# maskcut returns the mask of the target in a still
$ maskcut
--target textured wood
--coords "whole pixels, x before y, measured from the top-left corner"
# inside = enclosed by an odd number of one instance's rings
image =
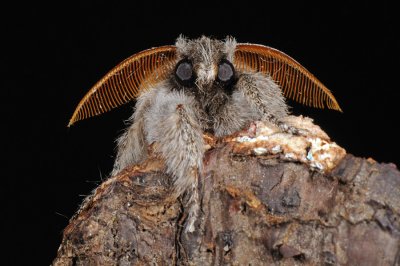
[[[143,165],[133,167],[106,181],[98,187],[92,196],[86,199],[79,212],[71,220],[65,231],[54,265],[249,265],[400,265],[400,173],[393,164],[381,164],[369,159],[358,158],[348,154],[332,172],[324,174],[311,170],[305,163],[282,161],[278,155],[258,156],[237,153],[237,143],[220,143],[206,153],[204,160],[205,168],[199,185],[202,209],[194,233],[184,233],[182,229],[185,221],[185,205],[169,197],[169,178],[162,173],[163,165],[157,158],[151,158]]]

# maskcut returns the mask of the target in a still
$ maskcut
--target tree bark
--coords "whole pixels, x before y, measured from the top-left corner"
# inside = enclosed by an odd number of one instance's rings
[[[53,265],[267,265],[400,265],[400,173],[393,164],[381,164],[373,160],[354,157],[335,144],[322,132],[307,124],[308,129],[301,137],[280,133],[268,126],[256,122],[247,131],[219,140],[206,136],[209,148],[204,157],[204,169],[200,176],[198,189],[201,196],[201,211],[196,223],[196,230],[192,233],[184,231],[186,212],[185,197],[177,200],[171,196],[170,178],[163,173],[163,162],[154,153],[141,165],[131,167],[104,182],[84,202],[65,230],[62,242]]]

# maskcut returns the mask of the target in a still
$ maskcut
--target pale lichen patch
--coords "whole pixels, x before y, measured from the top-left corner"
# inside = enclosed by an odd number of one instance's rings
[[[251,153],[257,155],[280,155],[281,160],[296,161],[309,165],[312,169],[326,173],[333,169],[341,160],[345,156],[346,151],[334,142],[330,141],[330,137],[317,126],[313,124],[311,119],[300,116],[300,117],[291,116],[289,120],[291,125],[299,126],[301,131],[300,135],[294,135],[278,131],[276,126],[266,122],[254,122],[257,128],[255,135],[250,136],[242,135],[231,140],[237,143],[234,148],[235,152],[242,153]]]

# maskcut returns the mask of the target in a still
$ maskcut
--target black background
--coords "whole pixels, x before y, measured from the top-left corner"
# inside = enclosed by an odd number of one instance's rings
[[[7,245],[6,259],[18,265],[29,259],[29,265],[48,265],[55,256],[62,237],[62,231],[84,198],[111,170],[114,153],[114,140],[121,132],[133,106],[128,104],[107,114],[80,122],[70,128],[66,126],[77,104],[92,85],[114,66],[130,55],[147,48],[174,43],[180,33],[192,38],[206,35],[221,39],[228,35],[236,37],[238,41],[268,45],[285,52],[301,63],[324,83],[334,94],[345,113],[305,108],[290,102],[294,113],[311,116],[337,143],[356,156],[371,157],[380,162],[393,162],[400,166],[398,133],[399,113],[399,60],[397,36],[400,30],[395,27],[395,8],[384,1],[348,1],[316,4],[263,2],[263,4],[246,1],[215,2],[209,3],[199,1],[183,3],[146,1],[128,4],[108,1],[108,4],[86,3],[65,5],[39,4],[19,4],[2,12],[2,35],[3,51],[1,88],[2,92],[2,131],[6,133],[2,160],[6,169],[2,175],[2,194],[6,203],[0,218],[5,222],[2,242]]]

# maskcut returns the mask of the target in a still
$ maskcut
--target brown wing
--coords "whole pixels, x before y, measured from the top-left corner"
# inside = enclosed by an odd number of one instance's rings
[[[259,71],[269,74],[274,81],[282,88],[284,96],[306,105],[321,108],[327,107],[335,110],[342,111],[335,98],[328,88],[323,85],[320,81],[294,59],[282,52],[273,48],[265,46],[253,44],[238,44],[235,51],[234,60],[235,67],[243,71]]]
[[[166,78],[170,70],[174,65],[176,57],[176,46],[163,46],[146,50],[133,55],[125,60],[115,67],[93,86],[80,102],[68,124],[70,126],[77,121],[90,117],[101,114],[121,105],[135,98],[144,90]]]

